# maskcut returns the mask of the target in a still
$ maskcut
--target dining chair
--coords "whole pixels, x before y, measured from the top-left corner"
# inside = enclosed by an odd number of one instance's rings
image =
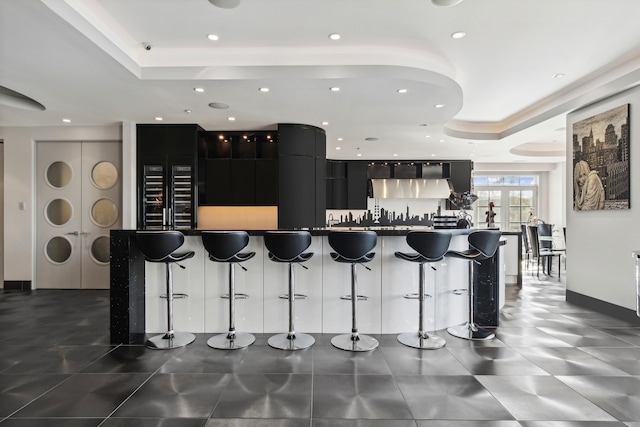
[[[552,249],[552,237],[548,226],[552,226],[549,224],[540,224],[536,226],[529,226],[527,227],[532,253],[532,257],[536,259],[537,269],[537,277],[539,278],[541,262],[543,266],[543,273],[550,276],[552,264],[551,260],[554,256],[558,256],[559,264],[559,268],[558,272],[560,277],[560,265],[562,252],[556,251]],[[542,237],[540,233],[542,229]],[[545,227],[540,227],[542,225]]]

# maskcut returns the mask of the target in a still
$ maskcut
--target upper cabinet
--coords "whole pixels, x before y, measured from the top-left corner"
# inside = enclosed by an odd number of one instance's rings
[[[229,132],[207,132],[205,142],[200,148],[200,161],[202,168],[200,183],[200,205],[236,206],[278,205],[278,133],[265,131],[245,132],[231,131]]]
[[[367,175],[367,161],[342,161],[328,160],[326,164],[326,197],[327,209],[367,209],[368,184]]]
[[[327,209],[367,209],[367,198],[372,196],[369,183],[373,179],[435,179],[448,178],[455,192],[471,191],[471,179],[473,168],[473,162],[464,160],[456,161],[386,161],[382,160],[372,161],[356,161],[326,160],[326,193]]]

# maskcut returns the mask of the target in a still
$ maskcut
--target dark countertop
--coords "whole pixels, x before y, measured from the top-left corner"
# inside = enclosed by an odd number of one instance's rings
[[[331,228],[319,228],[303,229],[309,231],[312,235],[319,236],[326,236],[331,231],[366,230],[374,231],[380,236],[405,236],[411,231],[426,231],[450,233],[453,235],[467,235],[473,231],[480,230],[486,230],[486,228],[477,229],[473,228],[469,229],[434,229],[426,227],[335,227]],[[199,236],[204,231],[215,231],[213,230],[188,229],[186,230],[177,230],[188,236]],[[264,235],[265,231],[272,231],[270,230],[247,230],[248,234],[254,236],[260,236]],[[134,233],[138,230],[111,230],[115,232],[120,232],[124,234]],[[504,231],[502,235],[518,235],[522,232],[510,232]]]

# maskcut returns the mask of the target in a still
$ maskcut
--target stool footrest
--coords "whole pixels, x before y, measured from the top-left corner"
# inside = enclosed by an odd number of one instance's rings
[[[307,299],[307,295],[301,294],[294,294],[294,299]],[[281,299],[289,300],[289,294],[283,294],[278,297]]]
[[[339,297],[342,300],[347,300],[351,301],[352,300],[352,296],[350,295],[344,295]],[[362,295],[358,295],[356,296],[357,300],[367,300],[370,298],[367,296]]]
[[[410,294],[405,294],[403,297],[407,299],[419,299],[419,294],[417,293],[408,293]],[[432,298],[432,295],[428,294],[424,294],[424,298],[429,299],[427,298]]]
[[[173,296],[174,299],[181,299],[188,298],[188,294],[184,293],[174,293]],[[161,293],[160,298],[164,299],[168,298],[166,294],[162,294]]]
[[[249,295],[248,294],[240,293],[236,293],[234,299],[248,299],[249,297]],[[224,294],[220,296],[223,299],[229,299],[229,294]]]

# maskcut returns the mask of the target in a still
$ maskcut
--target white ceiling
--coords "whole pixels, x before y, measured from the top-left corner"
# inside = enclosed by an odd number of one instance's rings
[[[215,8],[208,0],[1,0],[0,5],[0,85],[35,99],[47,108],[36,112],[0,104],[0,126],[93,126],[129,121],[152,124],[158,115],[166,123],[197,123],[207,130],[243,130],[274,129],[277,123],[305,123],[327,130],[327,158],[355,160],[357,152],[368,159],[466,159],[482,162],[564,162],[565,113],[640,82],[640,0],[466,0],[452,7],[437,7],[429,0],[242,0],[236,9]],[[226,111],[207,107],[212,101],[230,105]],[[466,37],[455,40],[449,35],[464,30]],[[329,40],[329,33],[340,33],[340,41]],[[208,41],[207,34],[218,34],[219,41]],[[269,87],[268,93],[259,92],[259,87]],[[205,88],[203,93],[194,92],[195,87]]]

